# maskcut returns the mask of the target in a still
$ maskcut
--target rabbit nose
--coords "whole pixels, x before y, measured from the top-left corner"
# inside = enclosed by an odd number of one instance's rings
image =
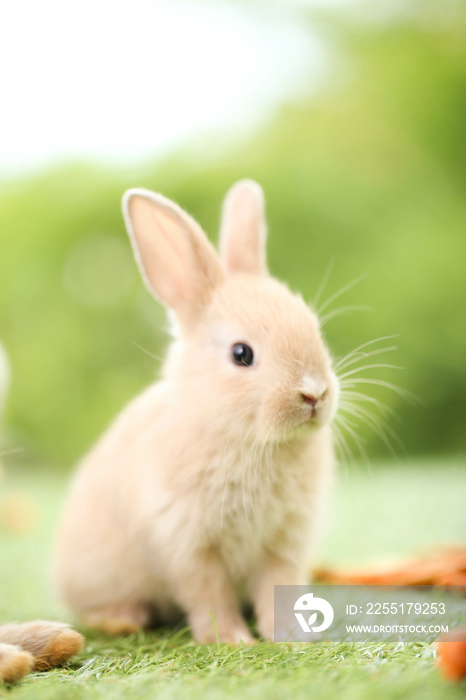
[[[309,404],[310,405],[314,408],[318,402],[319,398],[311,394],[308,394],[301,392],[301,396],[305,403]]]
[[[323,399],[324,399],[327,392],[326,388],[325,390],[318,395],[314,393],[306,392],[301,392],[301,397],[305,403],[309,405],[314,409],[315,409],[318,403]]]

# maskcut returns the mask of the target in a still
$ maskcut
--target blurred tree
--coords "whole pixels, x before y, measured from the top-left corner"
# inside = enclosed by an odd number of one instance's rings
[[[181,151],[149,169],[126,175],[84,166],[62,168],[24,182],[2,186],[0,194],[0,335],[10,355],[14,379],[8,414],[11,444],[26,446],[26,454],[66,466],[77,458],[124,403],[154,377],[164,342],[164,313],[144,290],[132,260],[120,212],[120,196],[126,187],[140,185],[160,191],[182,203],[212,235],[218,227],[220,199],[233,180],[245,176],[259,179],[266,192],[270,233],[269,255],[271,270],[312,300],[328,268],[334,261],[320,303],[363,273],[369,275],[329,305],[325,312],[344,306],[370,305],[374,310],[344,314],[329,321],[324,330],[336,357],[373,338],[399,333],[397,354],[375,356],[374,362],[394,362],[406,367],[403,373],[381,368],[360,374],[396,383],[420,397],[423,406],[411,406],[397,393],[383,387],[360,385],[375,397],[383,399],[401,421],[388,416],[387,427],[396,431],[409,452],[463,451],[466,389],[465,259],[466,183],[466,69],[465,14],[459,4],[451,3],[445,15],[419,14],[415,6],[387,22],[308,20],[329,35],[337,53],[334,73],[320,92],[295,104],[284,105],[265,128],[244,143],[220,148],[213,142]],[[380,437],[363,424],[357,429],[367,442],[370,455],[385,449]],[[202,150],[211,154],[207,165],[202,165]]]

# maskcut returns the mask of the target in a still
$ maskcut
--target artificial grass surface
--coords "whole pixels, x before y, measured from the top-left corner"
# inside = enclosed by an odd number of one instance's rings
[[[74,698],[200,698],[334,698],[340,695],[350,699],[421,698],[458,698],[466,696],[466,683],[452,685],[441,678],[434,665],[434,646],[426,644],[321,644],[288,645],[258,644],[252,647],[200,647],[194,644],[187,629],[164,630],[117,639],[86,631],[86,646],[83,654],[66,668],[27,676],[15,689],[0,688],[0,696],[37,699]],[[345,564],[376,561],[412,554],[436,544],[466,542],[466,465],[459,460],[417,464],[397,463],[341,470],[336,484],[320,558],[322,562]],[[28,532],[21,535],[0,531],[0,621],[25,620],[37,618],[70,619],[56,601],[47,575],[51,542],[65,487],[65,479],[61,476],[10,468],[0,500],[14,489],[34,500],[38,510],[36,525]]]

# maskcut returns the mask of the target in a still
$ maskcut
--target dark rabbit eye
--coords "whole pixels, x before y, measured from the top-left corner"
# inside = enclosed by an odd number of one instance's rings
[[[244,343],[235,343],[232,347],[231,355],[234,363],[241,366],[250,366],[253,364],[254,356],[252,348],[248,345]]]

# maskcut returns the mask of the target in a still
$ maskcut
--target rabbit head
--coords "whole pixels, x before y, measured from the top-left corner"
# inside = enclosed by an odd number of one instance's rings
[[[205,420],[229,426],[229,430],[265,442],[285,441],[293,434],[316,429],[329,423],[336,411],[338,386],[329,355],[321,336],[317,317],[300,296],[291,292],[285,285],[269,276],[265,256],[266,229],[262,188],[252,181],[241,181],[232,187],[225,201],[222,220],[219,256],[197,223],[177,205],[160,195],[141,189],[130,189],[123,198],[123,212],[137,261],[149,290],[169,309],[174,322],[175,340],[171,347],[164,370],[165,377],[181,400],[192,403],[192,412],[205,414]]]

